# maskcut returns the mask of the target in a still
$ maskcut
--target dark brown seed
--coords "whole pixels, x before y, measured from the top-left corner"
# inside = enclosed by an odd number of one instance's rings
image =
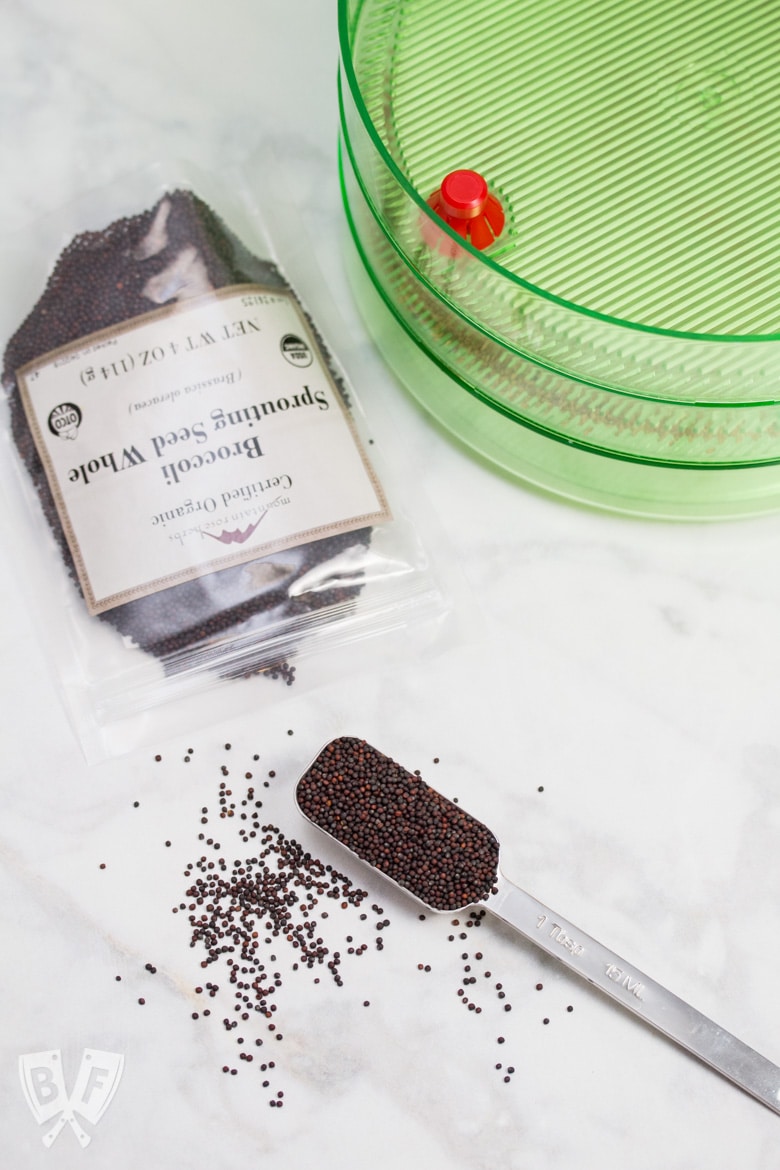
[[[345,737],[330,742],[299,782],[297,790],[298,803],[307,817],[359,856],[433,908],[449,911],[478,902],[489,894],[498,872],[498,842],[486,827],[405,769],[361,740]]]
[[[190,946],[202,950],[204,970],[224,963],[235,999],[234,1009],[238,1016],[222,1021],[228,1033],[256,1013],[269,1022],[278,1008],[275,999],[284,982],[276,954],[264,952],[262,947],[276,947],[274,940],[283,940],[293,949],[296,959],[293,970],[307,970],[324,965],[337,986],[342,986],[342,952],[331,949],[318,931],[313,909],[321,898],[337,901],[341,911],[355,911],[367,896],[346,875],[319,860],[274,825],[258,823],[258,851],[251,856],[236,856],[231,866],[223,857],[219,868],[204,855],[189,864],[184,872],[189,882],[181,909],[189,910]],[[248,807],[254,792],[249,785],[243,798],[238,794],[233,808]],[[284,1032],[272,1021],[266,1028],[281,1043]],[[223,804],[231,794],[224,781],[218,786]],[[367,948],[367,943],[350,947],[346,954],[362,954]],[[216,993],[216,984],[205,983],[211,997]],[[384,918],[381,927],[390,926],[390,919]],[[356,942],[352,933],[340,936]],[[240,1059],[247,1062],[247,1053],[240,1053]],[[264,1040],[257,1038],[254,1045],[261,1046]],[[234,1040],[243,1045],[244,1036]],[[319,917],[328,918],[324,910]]]

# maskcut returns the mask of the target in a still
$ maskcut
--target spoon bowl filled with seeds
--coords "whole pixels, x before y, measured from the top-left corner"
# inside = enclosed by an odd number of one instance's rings
[[[365,741],[354,737],[341,737],[326,744],[295,787],[298,808],[311,823],[431,910],[450,913],[474,906],[489,910],[534,944],[780,1115],[780,1068],[514,884],[501,872],[499,841],[487,826]]]

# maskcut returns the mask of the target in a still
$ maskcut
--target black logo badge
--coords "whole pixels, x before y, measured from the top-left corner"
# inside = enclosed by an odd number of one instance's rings
[[[59,438],[71,440],[75,439],[82,420],[82,413],[79,407],[72,403],[63,403],[53,408],[48,417],[48,427],[51,433]]]

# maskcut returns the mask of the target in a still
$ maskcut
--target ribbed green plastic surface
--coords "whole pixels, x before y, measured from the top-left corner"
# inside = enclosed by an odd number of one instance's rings
[[[412,390],[461,439],[527,477],[529,432],[555,440],[556,491],[570,474],[565,494],[652,515],[730,515],[769,510],[780,501],[780,3],[756,0],[476,0],[340,0],[343,178],[348,216],[362,259],[381,297],[414,342],[452,379],[452,404],[438,391],[434,408],[423,385]],[[507,229],[485,252],[476,251],[438,221],[425,202],[449,171],[463,167],[480,171],[505,206]],[[533,440],[533,481],[544,483],[544,446]],[[593,453],[595,464],[561,457],[561,448]],[[512,466],[512,426],[517,424],[517,459]],[[493,440],[500,415],[500,452]],[[686,469],[705,479],[680,479]],[[651,468],[664,469],[664,488]]]
[[[780,5],[762,0],[722,0],[718,4],[668,0],[478,0],[465,6],[446,0],[404,0],[395,6],[397,22],[391,60],[382,59],[383,92],[376,92],[370,113],[387,132],[386,144],[418,192],[432,191],[449,169],[468,165],[488,175],[510,211],[512,236],[494,255],[507,270],[565,300],[600,313],[657,328],[709,334],[780,334]],[[383,111],[390,95],[393,120],[385,121]]]

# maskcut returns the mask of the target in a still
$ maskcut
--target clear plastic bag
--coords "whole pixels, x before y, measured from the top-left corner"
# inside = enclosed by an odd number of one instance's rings
[[[91,194],[42,226],[7,256],[5,272],[25,285],[26,305],[16,305],[4,352],[3,383],[7,400],[7,485],[22,583],[29,593],[88,759],[113,754],[143,741],[150,714],[171,702],[254,676],[265,675],[269,703],[294,682],[309,654],[441,618],[449,605],[416,528],[397,504],[351,387],[312,315],[284,274],[284,263],[253,202],[236,183],[214,190],[211,180],[178,166],[173,174],[152,170]],[[301,249],[301,230],[291,231],[288,201],[286,231]]]

